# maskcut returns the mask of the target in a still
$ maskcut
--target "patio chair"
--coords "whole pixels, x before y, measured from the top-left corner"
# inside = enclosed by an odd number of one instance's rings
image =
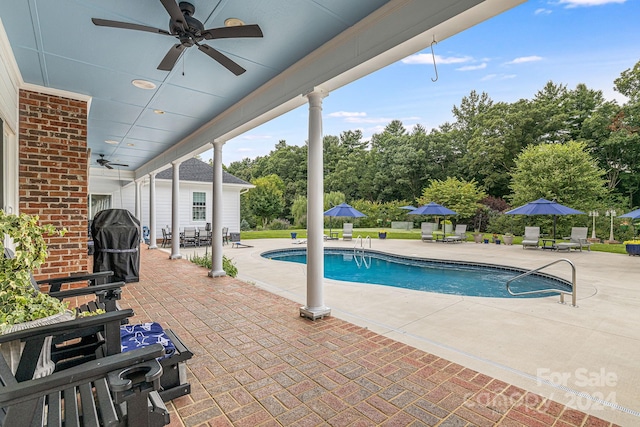
[[[467,225],[465,224],[457,224],[453,235],[447,236],[444,237],[444,241],[447,242],[461,242],[466,240],[467,238],[466,231]]]
[[[38,378],[34,378],[33,354],[39,354],[47,348],[46,336],[64,336],[67,332],[78,328],[99,326],[101,316],[94,316],[0,335],[0,343],[5,345],[11,342],[23,343],[24,347],[17,368],[10,366],[4,357],[0,357],[0,426],[13,427],[89,425],[140,426],[160,427],[169,424],[169,413],[157,391],[160,386],[159,379],[163,371],[156,359],[164,354],[163,346],[158,344],[135,351],[101,358]]]
[[[229,228],[227,227],[223,227],[222,232],[222,241],[223,245],[229,243]]]
[[[590,251],[591,243],[587,239],[588,227],[572,227],[571,236],[569,237],[563,237],[570,242],[561,242],[556,245],[556,251],[565,250],[569,251],[572,249],[574,249],[582,251],[582,248],[585,247]]]
[[[421,239],[423,242],[426,241],[432,241],[434,240],[433,231],[435,223],[424,222],[422,223],[421,224]]]
[[[342,235],[343,241],[352,240],[353,228],[353,223],[344,223],[343,226],[343,233]]]
[[[212,235],[211,230],[206,228],[207,227],[199,227],[198,230],[198,246],[210,246],[211,244]]]
[[[242,243],[241,240],[240,233],[238,232],[231,232],[230,234],[229,232],[230,239],[231,245],[232,243],[232,248],[250,247],[254,247],[253,246]]]
[[[185,227],[183,231],[180,236],[181,246],[185,247],[190,246],[198,246],[198,235],[196,227]]]
[[[522,242],[523,249],[530,247],[538,248],[539,244],[540,234],[540,227],[525,227],[525,231]]]
[[[165,228],[162,228],[162,236],[163,238],[161,246],[164,248],[167,245],[165,244],[170,244],[172,238],[170,230]]]

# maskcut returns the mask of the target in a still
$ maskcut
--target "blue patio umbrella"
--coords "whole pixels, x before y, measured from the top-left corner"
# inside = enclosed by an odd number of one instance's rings
[[[515,215],[553,215],[553,230],[554,240],[556,237],[556,219],[557,215],[585,214],[584,212],[568,207],[558,203],[555,200],[551,201],[543,198],[539,199],[528,203],[524,205],[506,212],[504,214]]]
[[[335,217],[354,217],[354,218],[367,216],[346,203],[342,203],[342,204],[335,206],[328,210],[324,212],[324,216]],[[330,223],[330,237],[332,229],[331,226],[331,220]]]
[[[619,216],[620,217],[636,219],[640,219],[640,209],[636,209],[636,210],[630,212]]]
[[[431,202],[426,205],[421,206],[410,212],[407,214],[416,215],[426,215],[443,216],[446,222],[446,215],[457,215],[457,212],[454,211],[434,202]],[[444,222],[443,224],[443,232],[445,231]]]
[[[444,215],[442,216],[451,215],[456,215],[458,214],[454,211],[434,202],[430,202],[429,204],[419,207],[409,212],[409,214],[418,215]]]

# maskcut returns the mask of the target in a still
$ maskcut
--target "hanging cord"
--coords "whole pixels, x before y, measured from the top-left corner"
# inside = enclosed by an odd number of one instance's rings
[[[435,44],[437,44],[437,42],[434,35],[433,40],[431,43],[431,50],[434,67],[436,79],[431,78],[432,82],[436,82],[438,79],[438,71],[437,69],[435,56],[433,46]]]

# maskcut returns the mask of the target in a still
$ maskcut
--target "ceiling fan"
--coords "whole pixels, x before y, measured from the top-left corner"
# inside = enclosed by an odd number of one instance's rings
[[[262,37],[263,33],[258,25],[244,25],[209,29],[205,29],[202,23],[192,16],[196,9],[191,3],[183,2],[177,4],[175,0],[160,0],[162,4],[170,16],[169,31],[137,24],[96,18],[92,18],[92,22],[98,26],[102,26],[150,32],[178,38],[179,43],[171,47],[157,68],[164,71],[171,71],[184,49],[197,45],[200,50],[238,76],[246,71],[244,68],[219,51],[208,45],[200,43],[203,41],[222,38],[255,37]]]
[[[118,166],[127,167],[130,165],[116,163],[112,163],[112,162],[104,158],[104,154],[99,154],[100,158],[98,160],[97,158],[97,163],[101,166],[105,167],[109,169],[113,169],[113,166]]]

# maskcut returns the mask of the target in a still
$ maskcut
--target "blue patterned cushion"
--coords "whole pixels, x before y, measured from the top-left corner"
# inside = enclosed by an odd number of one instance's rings
[[[121,334],[121,351],[125,352],[157,343],[163,344],[165,351],[165,355],[161,358],[166,358],[172,356],[176,350],[174,345],[159,324],[155,322],[131,325],[123,325],[120,330]]]

